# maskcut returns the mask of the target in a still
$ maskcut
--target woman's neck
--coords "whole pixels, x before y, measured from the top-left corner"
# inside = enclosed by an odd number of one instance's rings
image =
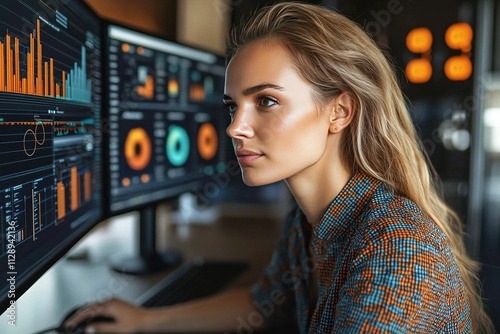
[[[298,174],[285,180],[291,192],[305,216],[308,222],[314,227],[320,221],[332,200],[337,196],[351,177],[351,173],[347,169],[343,167],[338,158],[333,161],[329,161],[319,162]]]

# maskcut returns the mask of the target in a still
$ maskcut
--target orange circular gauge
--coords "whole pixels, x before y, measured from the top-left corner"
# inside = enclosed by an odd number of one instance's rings
[[[131,182],[130,178],[126,177],[122,179],[122,184],[125,188],[126,187],[130,186]]]
[[[212,124],[208,123],[204,123],[200,128],[198,132],[197,142],[198,146],[198,150],[200,155],[203,159],[208,160],[212,159],[216,155],[218,147],[218,139],[217,132],[215,128]]]
[[[149,163],[151,159],[152,152],[152,148],[150,139],[147,133],[144,129],[140,128],[135,128],[130,131],[127,136],[125,142],[125,154],[126,160],[130,168],[137,170],[141,170],[145,168]]]
[[[147,174],[143,174],[142,176],[141,174],[141,179],[142,183],[148,183],[150,180],[150,176]]]

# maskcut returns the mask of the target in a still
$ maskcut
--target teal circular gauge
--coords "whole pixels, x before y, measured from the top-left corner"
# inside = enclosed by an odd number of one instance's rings
[[[181,127],[176,125],[171,125],[169,129],[168,135],[166,139],[166,154],[168,159],[171,164],[177,167],[183,165],[187,160],[189,156],[190,148],[190,143],[188,134],[185,129]]]

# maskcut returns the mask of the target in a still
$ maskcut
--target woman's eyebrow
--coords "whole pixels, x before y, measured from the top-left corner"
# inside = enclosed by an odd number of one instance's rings
[[[244,96],[248,96],[251,95],[268,88],[277,90],[282,91],[286,90],[285,89],[284,87],[272,84],[266,83],[262,84],[247,88],[243,90],[243,94]]]
[[[281,91],[284,91],[285,89],[284,87],[277,85],[265,83],[266,84],[261,84],[244,89],[242,93],[243,93],[244,96],[248,96],[256,93],[265,89],[273,89]],[[231,97],[225,94],[223,96],[223,101],[233,100],[232,99]]]

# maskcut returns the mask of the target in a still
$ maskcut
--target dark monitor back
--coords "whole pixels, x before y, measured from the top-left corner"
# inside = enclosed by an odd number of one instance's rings
[[[101,27],[99,19],[82,1],[72,0],[0,0],[0,221],[2,237],[0,241],[0,303],[2,312],[13,305],[16,299],[94,225],[102,219],[101,102]]]
[[[177,196],[182,193],[201,188],[212,177],[226,170],[226,157],[227,145],[225,132],[229,119],[222,104],[224,77],[224,58],[212,53],[155,37],[145,33],[110,23],[105,29],[106,49],[106,109],[109,121],[108,164],[109,209],[112,214],[127,211]]]

